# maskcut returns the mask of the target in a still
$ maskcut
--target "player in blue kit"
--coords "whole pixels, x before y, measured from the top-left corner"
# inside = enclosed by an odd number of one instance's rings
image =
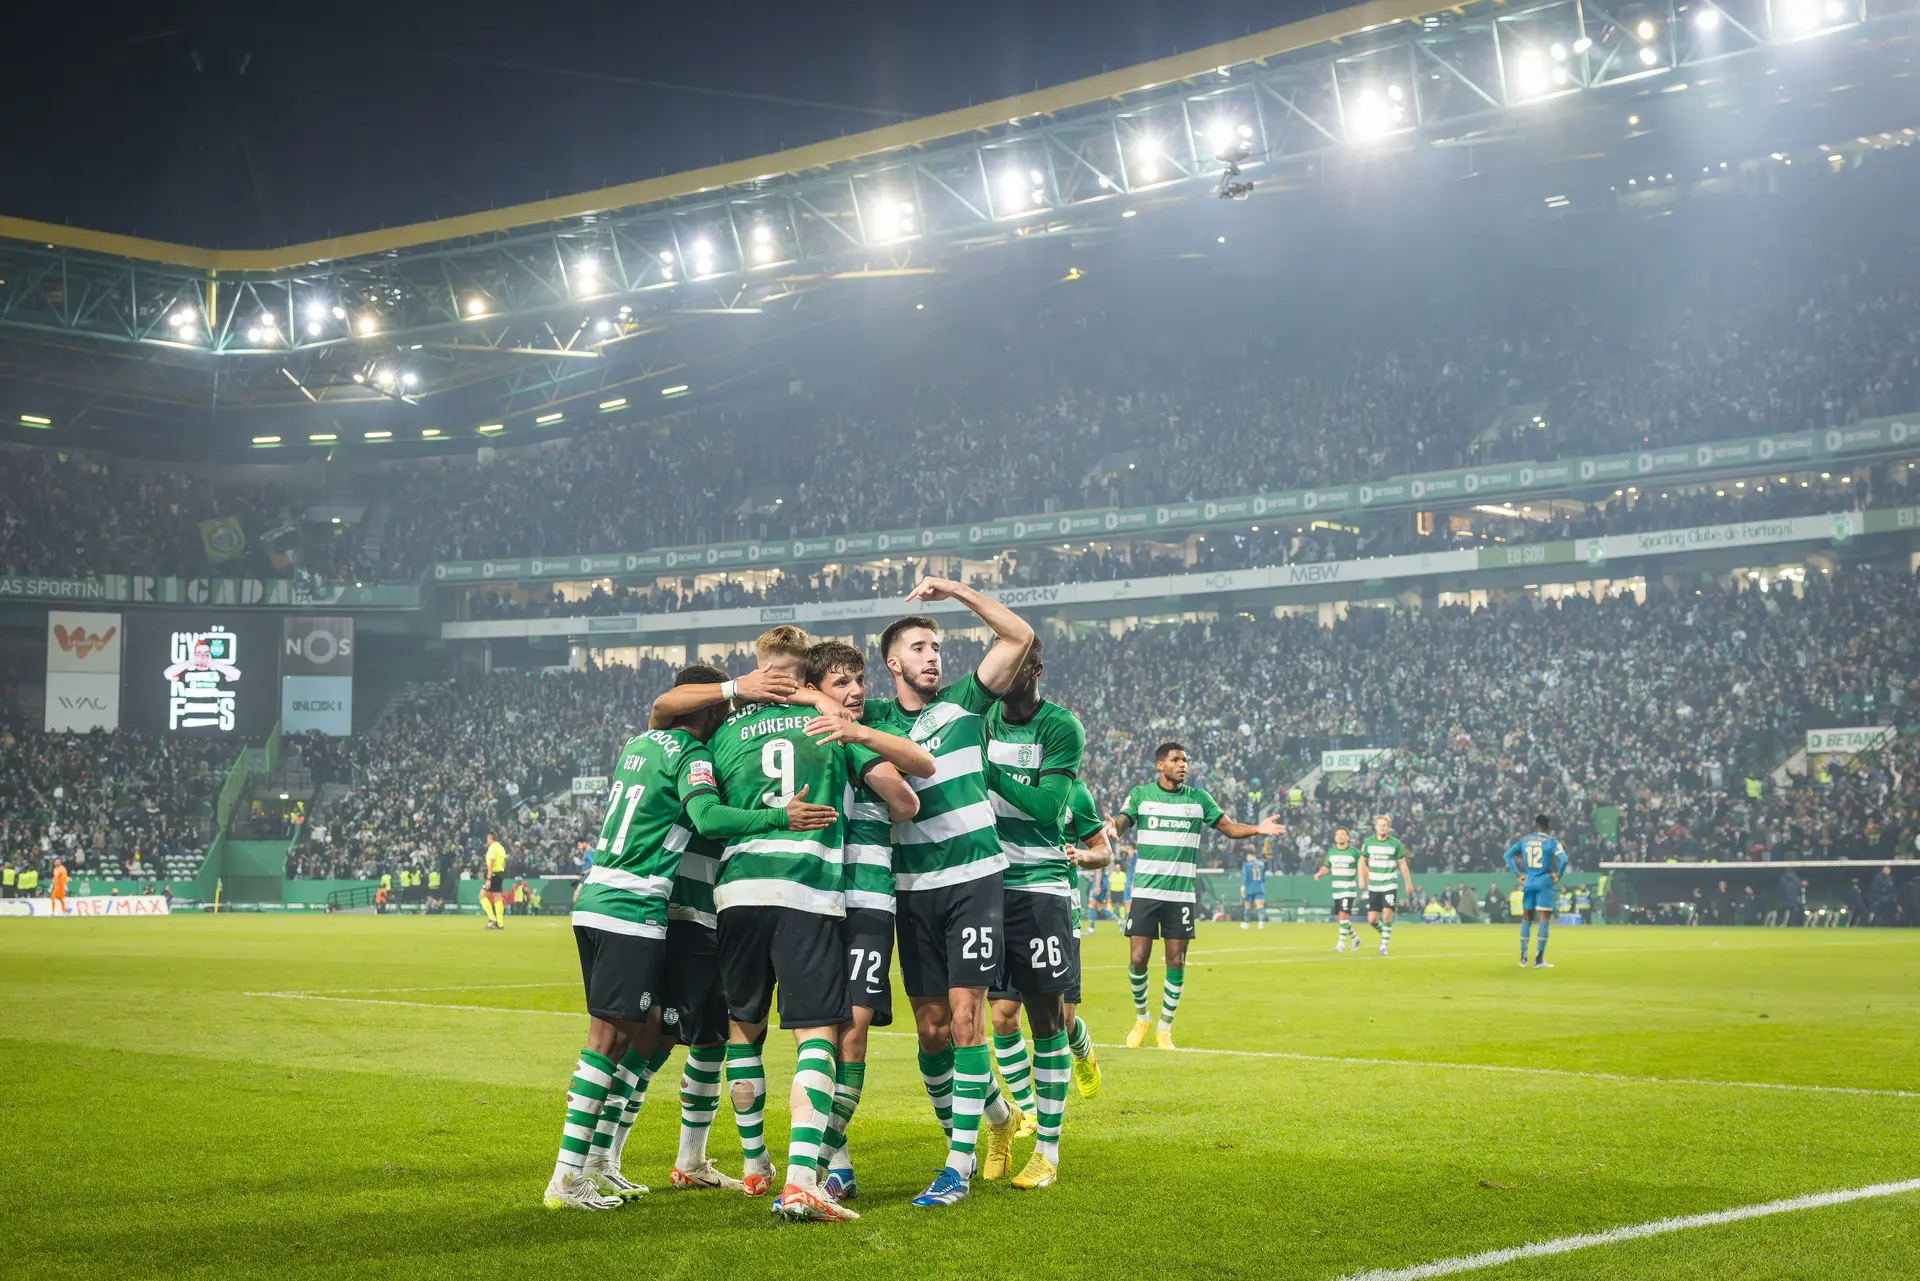
[[[1256,852],[1248,852],[1242,865],[1242,888],[1243,912],[1241,924],[1243,929],[1249,929],[1249,922],[1257,921],[1259,929],[1263,930],[1266,923],[1264,880],[1267,864]]]
[[[1502,857],[1506,865],[1522,881],[1520,964],[1526,967],[1529,935],[1536,916],[1539,923],[1539,941],[1532,965],[1536,968],[1552,968],[1544,959],[1556,897],[1556,884],[1569,865],[1569,859],[1557,839],[1550,835],[1550,819],[1541,814],[1535,818],[1535,831],[1513,842]]]

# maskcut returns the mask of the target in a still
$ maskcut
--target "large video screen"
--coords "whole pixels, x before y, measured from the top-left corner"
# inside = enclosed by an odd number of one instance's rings
[[[205,611],[191,614],[137,613],[128,615],[129,640],[123,659],[123,724],[151,733],[256,739],[271,731],[278,708],[277,656],[280,628],[278,618]]]

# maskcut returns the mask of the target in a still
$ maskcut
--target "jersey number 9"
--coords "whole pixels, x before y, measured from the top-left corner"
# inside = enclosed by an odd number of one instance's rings
[[[785,808],[794,798],[796,788],[794,780],[795,770],[795,750],[792,741],[776,737],[763,743],[761,754],[762,772],[768,780],[778,784],[777,788],[762,794],[761,803],[769,808]]]

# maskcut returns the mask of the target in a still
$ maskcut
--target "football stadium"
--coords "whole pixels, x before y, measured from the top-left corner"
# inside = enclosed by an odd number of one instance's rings
[[[85,97],[143,60],[191,69],[112,155],[58,170],[0,196],[0,1264],[11,1276],[520,1275],[603,1266],[682,1278],[814,1269],[877,1277],[1735,1278],[1920,1277],[1920,166],[1917,0],[1376,0],[1231,26],[1163,5],[1086,15],[1078,49],[1062,14],[991,12],[972,33],[898,15],[899,63],[814,34],[792,75],[685,44],[614,74],[549,67],[533,13],[468,15],[492,63],[407,53],[406,14],[322,84],[293,75],[275,19],[153,28],[92,69],[22,64],[1,94]],[[339,131],[398,128],[450,77],[491,184],[318,141],[289,98]],[[660,111],[572,123],[541,77]],[[293,209],[281,165],[322,170],[344,203]],[[582,55],[639,56],[615,15]]]

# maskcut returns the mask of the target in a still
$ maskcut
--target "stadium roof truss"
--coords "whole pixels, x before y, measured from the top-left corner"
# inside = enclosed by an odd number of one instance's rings
[[[531,412],[670,373],[671,359],[646,359],[635,340],[696,318],[755,313],[833,281],[933,272],[956,253],[1030,237],[1096,232],[1156,194],[1233,177],[1229,170],[1274,174],[1350,148],[1494,141],[1542,102],[1654,78],[1763,47],[1812,39],[1920,9],[1920,0],[1560,0],[1433,8],[1430,0],[1382,0],[1099,77],[759,158],[534,204],[273,250],[207,250],[0,217],[0,329],[63,345],[132,344],[164,362],[245,364],[242,396],[280,404],[416,399],[492,382],[504,413]]]

